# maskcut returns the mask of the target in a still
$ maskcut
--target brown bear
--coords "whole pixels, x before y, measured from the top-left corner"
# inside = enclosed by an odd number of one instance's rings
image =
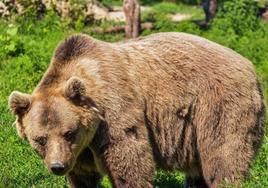
[[[19,135],[27,140],[42,158],[48,170],[55,174],[67,176],[71,187],[97,187],[99,181],[104,174],[108,175],[114,187],[121,188],[146,188],[153,187],[153,172],[158,168],[169,170],[179,170],[186,173],[186,182],[185,187],[209,187],[213,188],[231,184],[239,185],[241,179],[247,175],[252,161],[259,147],[264,134],[264,120],[265,110],[262,92],[251,62],[229,49],[194,35],[182,33],[160,33],[145,37],[117,43],[109,43],[96,40],[85,35],[75,35],[68,38],[57,47],[48,69],[40,82],[31,95],[15,91],[10,95],[9,104],[12,111],[16,116],[16,125]]]

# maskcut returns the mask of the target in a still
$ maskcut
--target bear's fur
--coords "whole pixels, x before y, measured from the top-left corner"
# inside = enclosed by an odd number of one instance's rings
[[[218,187],[225,184],[239,184],[240,180],[247,175],[251,162],[260,146],[261,141],[264,135],[264,118],[265,110],[262,93],[251,62],[229,49],[199,37],[182,33],[160,33],[141,38],[118,43],[108,43],[97,40],[84,35],[74,35],[62,42],[56,50],[49,67],[39,84],[31,95],[13,92],[10,97],[9,102],[12,112],[17,115],[17,129],[20,135],[27,140],[43,159],[48,169],[56,174],[67,176],[72,187],[95,187],[103,174],[108,174],[114,187],[134,188],[145,187],[153,187],[153,175],[156,168],[171,170],[176,169],[186,173],[186,187]],[[56,163],[63,168],[54,168]]]

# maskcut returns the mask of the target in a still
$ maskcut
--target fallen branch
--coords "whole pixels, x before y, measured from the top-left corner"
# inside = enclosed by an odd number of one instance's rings
[[[124,25],[122,26],[113,26],[106,29],[99,27],[93,28],[92,31],[98,33],[110,33],[123,32],[125,31],[125,27]],[[153,28],[153,24],[150,22],[144,22],[146,23],[142,23],[141,26],[140,30],[142,31],[147,29],[151,29]]]

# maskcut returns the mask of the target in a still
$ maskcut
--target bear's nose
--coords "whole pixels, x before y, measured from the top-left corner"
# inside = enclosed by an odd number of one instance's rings
[[[63,175],[64,174],[66,170],[66,166],[59,162],[52,162],[50,166],[51,171],[55,174],[58,175]]]

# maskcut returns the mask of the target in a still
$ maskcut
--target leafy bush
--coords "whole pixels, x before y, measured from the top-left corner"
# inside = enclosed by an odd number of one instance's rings
[[[228,1],[224,3],[224,5],[217,14],[217,16],[215,20],[214,21],[213,26],[218,28],[225,32],[230,29],[234,30],[234,34],[241,35],[245,33],[250,31],[254,31],[260,27],[260,23],[257,17],[257,9],[256,2],[251,0],[237,0],[233,1]]]
[[[168,172],[159,170],[155,175],[154,184],[156,188],[170,188],[174,187],[179,188],[183,188],[184,180],[184,175],[181,174],[177,172]]]
[[[257,17],[256,3],[252,1],[248,0],[233,0],[225,3],[214,20],[209,30],[202,33],[204,36],[223,45],[231,48],[243,55],[249,59],[255,64],[261,63],[268,59],[268,52],[267,54],[268,45],[267,40],[268,42],[268,25],[262,21]]]
[[[1,34],[0,37],[0,44],[1,42],[0,51],[0,61],[2,58],[2,60],[8,56],[15,56],[20,53],[23,53],[24,51],[23,45],[20,39],[17,34],[18,32],[18,27],[17,27],[13,25],[9,25],[8,27],[9,28],[5,30],[5,33]]]

